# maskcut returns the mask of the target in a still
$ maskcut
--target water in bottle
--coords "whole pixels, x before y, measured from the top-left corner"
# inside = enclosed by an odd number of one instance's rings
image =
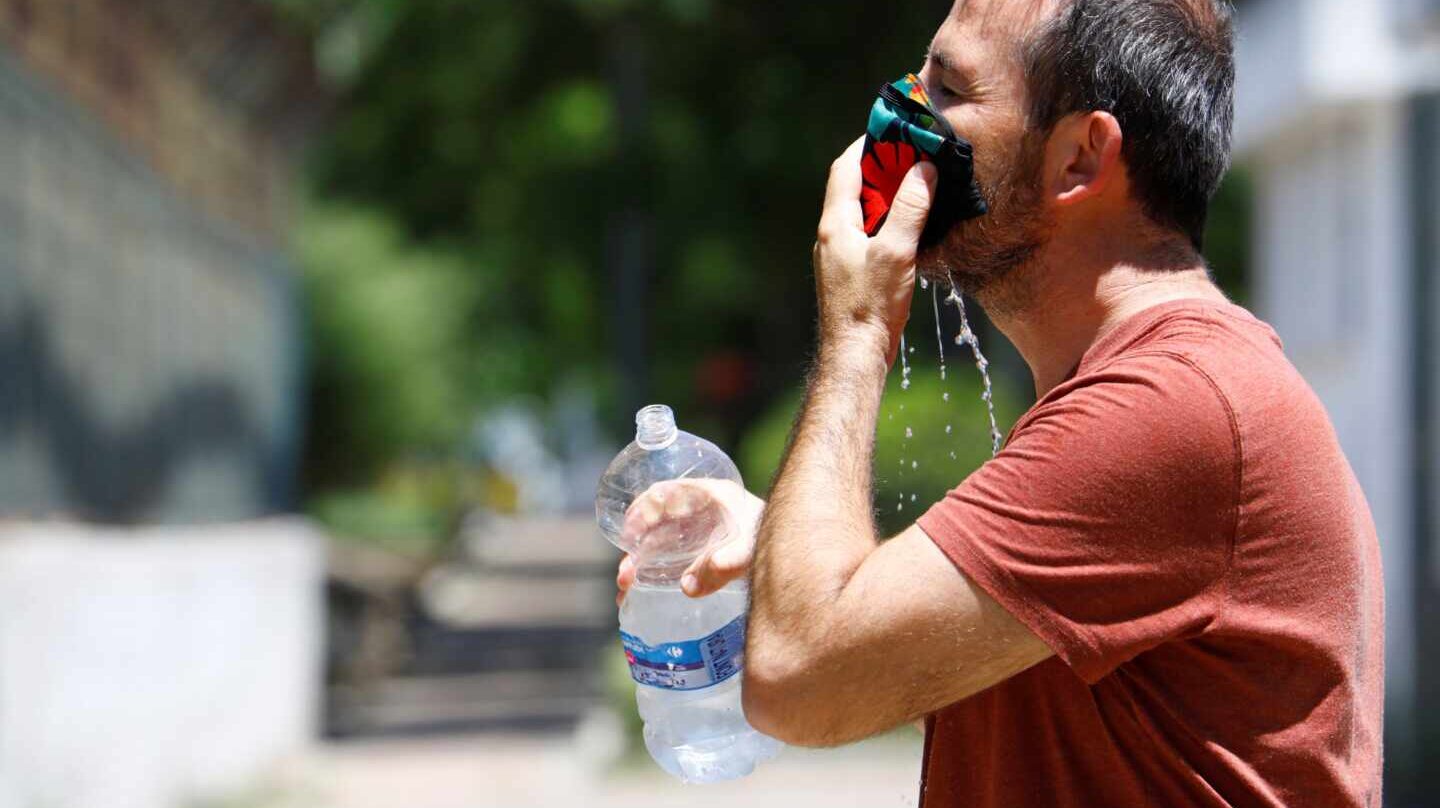
[[[630,504],[656,482],[679,479],[714,479],[743,484],[736,465],[713,443],[677,429],[672,411],[664,405],[650,405],[636,413],[637,438],[615,458],[600,481],[596,502],[597,518],[604,537],[630,554],[636,563],[636,579],[620,610],[621,641],[637,688],[637,706],[644,725],[644,739],[648,752],[664,769],[686,782],[703,783],[739,778],[751,772],[757,763],[778,753],[782,744],[750,727],[742,712],[740,690],[748,590],[743,580],[737,580],[714,594],[698,599],[684,595],[678,581],[687,566],[705,550],[731,538],[732,522],[716,509],[699,510],[686,519],[668,522],[639,543],[622,529]]]

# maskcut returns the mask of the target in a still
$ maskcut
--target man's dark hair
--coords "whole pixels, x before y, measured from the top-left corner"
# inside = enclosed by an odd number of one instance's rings
[[[1232,10],[1227,0],[1074,0],[1036,28],[1021,49],[1031,99],[1030,123],[1037,131],[1048,133],[1061,118],[1072,113],[1100,110],[1114,114],[1123,132],[1123,153],[1136,199],[1150,219],[1185,233],[1198,251],[1202,244],[1209,202],[1229,165],[1233,111],[1234,64],[1232,42]]]

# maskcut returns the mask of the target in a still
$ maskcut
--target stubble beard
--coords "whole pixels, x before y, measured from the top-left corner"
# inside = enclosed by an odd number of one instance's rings
[[[976,179],[990,211],[981,217],[951,224],[941,237],[926,245],[924,238],[917,256],[917,272],[935,283],[954,283],[958,290],[977,299],[991,316],[1006,316],[1027,310],[1035,296],[1035,283],[1042,273],[1038,255],[1048,239],[1052,223],[1043,206],[1040,184],[1043,140],[1027,133],[1007,167],[988,170],[977,161]],[[999,179],[986,183],[985,174]]]

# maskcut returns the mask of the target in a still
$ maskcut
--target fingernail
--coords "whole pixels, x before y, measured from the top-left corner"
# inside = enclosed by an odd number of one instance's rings
[[[693,595],[698,589],[698,582],[695,575],[688,573],[682,576],[681,583],[682,590],[688,595]]]

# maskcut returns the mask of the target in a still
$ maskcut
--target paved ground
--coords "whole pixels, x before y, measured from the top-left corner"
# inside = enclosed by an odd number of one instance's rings
[[[814,804],[822,796],[828,808],[915,806],[921,743],[918,733],[906,732],[838,750],[787,750],[742,781],[706,786],[684,786],[645,761],[608,768],[593,762],[585,736],[496,734],[418,739],[354,741],[323,746],[307,767],[302,783],[280,804],[324,808],[523,808],[538,807],[634,808],[640,805],[654,806],[775,808]]]

